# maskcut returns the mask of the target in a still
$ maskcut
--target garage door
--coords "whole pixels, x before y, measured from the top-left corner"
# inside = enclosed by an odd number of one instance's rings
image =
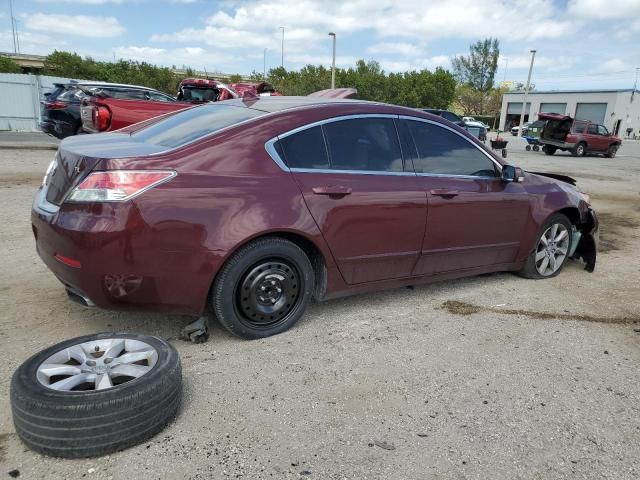
[[[507,106],[507,114],[521,114],[522,110],[522,102],[509,102]],[[530,112],[531,103],[527,103],[526,114],[528,115]]]
[[[541,103],[539,112],[551,113],[555,113],[563,115],[566,113],[566,109],[567,105],[566,103]]]
[[[593,123],[602,124],[604,123],[605,115],[607,107],[607,103],[577,103],[575,118],[581,120],[585,120],[593,122]]]

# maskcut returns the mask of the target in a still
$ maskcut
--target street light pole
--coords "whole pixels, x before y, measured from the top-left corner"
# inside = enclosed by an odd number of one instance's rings
[[[520,119],[519,126],[518,136],[522,137],[525,112],[526,112],[527,99],[529,91],[532,72],[536,51],[537,50],[531,50],[531,61],[526,85],[525,89],[523,102],[522,106]]]
[[[263,59],[263,80],[266,81],[266,58],[267,48],[264,48]]]
[[[281,53],[281,65],[284,69],[284,33],[285,29],[284,27],[280,27],[281,31],[282,29],[282,34]]]
[[[333,47],[332,64],[331,85],[331,89],[335,89],[335,72],[336,50],[336,34],[333,32],[329,32],[331,33],[327,34],[333,38]]]
[[[10,18],[12,30],[12,35],[14,51],[14,54],[17,54],[17,40],[15,27],[15,23],[14,19],[13,12],[12,0],[9,0],[10,12]]]

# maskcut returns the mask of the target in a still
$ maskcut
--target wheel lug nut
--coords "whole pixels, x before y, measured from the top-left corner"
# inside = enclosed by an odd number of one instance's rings
[[[276,285],[276,281],[275,280],[271,280],[271,285],[274,286]]]
[[[271,299],[271,303],[274,304],[276,303],[276,299]]]
[[[279,293],[282,293],[282,289],[279,287],[275,290]]]
[[[260,289],[261,291],[265,291],[266,289],[266,287],[265,286],[261,286]]]

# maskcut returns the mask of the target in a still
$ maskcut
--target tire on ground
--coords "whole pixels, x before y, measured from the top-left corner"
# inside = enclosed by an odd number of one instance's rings
[[[315,284],[315,276],[313,267],[307,254],[295,243],[280,237],[264,237],[256,240],[240,248],[224,265],[220,271],[214,283],[212,291],[212,304],[215,315],[221,325],[233,334],[246,339],[255,339],[268,337],[285,331],[292,327],[302,316],[313,295]],[[238,290],[239,283],[250,269],[258,263],[268,259],[282,259],[292,265],[297,269],[302,286],[296,298],[296,302],[290,311],[280,320],[269,325],[261,326],[253,323],[242,315],[238,306]]]
[[[16,433],[29,448],[41,453],[58,457],[77,458],[100,456],[130,447],[147,440],[162,430],[175,416],[179,407],[182,390],[181,363],[176,349],[160,338],[143,335],[124,333],[99,333],[65,341],[41,351],[24,362],[16,371],[11,380],[10,399]],[[152,369],[140,377],[105,390],[77,391],[58,391],[41,384],[36,375],[38,367],[53,354],[80,343],[111,338],[131,339],[145,342],[156,350],[158,357]]]
[[[522,268],[517,274],[523,277],[530,279],[542,279],[551,278],[558,275],[561,271],[569,258],[568,253],[563,261],[562,265],[553,274],[546,276],[541,275],[536,268],[535,261],[536,250],[541,237],[550,226],[555,223],[562,223],[567,229],[569,236],[569,248],[571,247],[572,239],[572,224],[568,217],[561,213],[557,213],[550,216],[540,229],[535,238],[535,242]]]

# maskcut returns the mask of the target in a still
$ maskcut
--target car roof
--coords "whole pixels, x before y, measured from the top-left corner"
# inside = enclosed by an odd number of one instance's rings
[[[289,96],[266,96],[264,97],[255,97],[225,100],[224,104],[231,106],[251,108],[257,110],[272,113],[304,107],[311,107],[317,105],[356,104],[379,105],[385,105],[375,102],[350,99],[338,99],[327,97]]]
[[[54,83],[55,86],[70,87],[77,87],[81,86],[88,87],[99,87],[107,89],[133,89],[151,91],[158,92],[158,90],[148,87],[135,85],[125,84],[119,84],[106,82],[94,81],[77,81],[79,82]]]

